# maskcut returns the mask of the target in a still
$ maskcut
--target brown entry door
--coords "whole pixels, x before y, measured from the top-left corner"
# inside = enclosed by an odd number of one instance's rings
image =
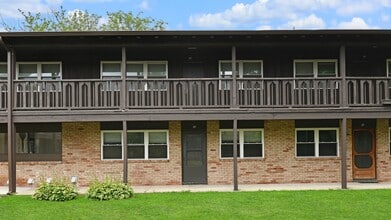
[[[353,179],[357,180],[361,180],[376,179],[376,171],[375,144],[374,129],[357,129],[353,131]]]
[[[204,127],[206,127],[199,123],[195,123],[194,128],[184,128],[182,131],[182,146],[183,150],[182,154],[183,160],[183,167],[182,171],[183,179],[183,184],[207,184],[206,144],[206,131]],[[186,126],[186,122],[182,124]]]

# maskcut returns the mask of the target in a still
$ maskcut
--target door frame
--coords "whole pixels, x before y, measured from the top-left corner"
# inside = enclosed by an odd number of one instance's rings
[[[182,147],[181,152],[182,160],[181,164],[182,170],[181,168],[182,174],[182,184],[184,185],[199,184],[208,184],[208,169],[207,148],[207,122],[205,121],[182,121],[181,126],[182,127],[181,132],[181,141]],[[184,182],[184,178],[185,172],[184,167],[185,159],[184,155],[185,147],[185,140],[184,138],[186,133],[190,134],[193,133],[201,133],[203,136],[203,152],[202,159],[204,162],[204,167],[203,171],[205,175],[205,181],[201,183]]]
[[[377,178],[377,171],[376,167],[377,167],[376,149],[376,145],[375,128],[356,128],[352,130],[352,176],[353,180],[376,180]],[[372,144],[372,150],[370,154],[373,155],[373,159],[372,164],[370,168],[364,169],[356,168],[355,163],[355,155],[357,155],[355,149],[355,132],[357,131],[367,131],[371,133],[372,137],[372,141],[371,146]],[[373,170],[373,176],[366,178],[356,177],[357,173],[364,170]]]

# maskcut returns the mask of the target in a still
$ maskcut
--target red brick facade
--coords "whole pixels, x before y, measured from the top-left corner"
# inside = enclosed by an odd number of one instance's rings
[[[295,153],[295,125],[294,120],[273,120],[264,122],[264,157],[260,159],[239,159],[239,184],[276,183],[295,183],[340,182],[341,172],[340,157],[330,158],[296,158]],[[101,131],[99,122],[84,122],[82,123],[62,123],[62,161],[56,162],[17,162],[17,185],[26,185],[28,178],[32,178],[36,181],[40,179],[45,179],[49,177],[69,179],[73,176],[77,176],[79,185],[86,185],[94,179],[114,178],[122,180],[123,160],[101,160]],[[182,171],[181,122],[172,120],[169,124],[169,160],[129,160],[129,182],[134,185],[182,185]],[[233,165],[231,159],[220,159],[219,152],[220,131],[218,121],[207,121],[207,168],[209,184],[232,184],[233,178]],[[391,181],[391,159],[389,149],[389,119],[378,119],[376,133],[377,161],[377,181]],[[348,181],[352,181],[352,121],[348,120],[347,132],[348,136],[347,160],[348,168]],[[0,185],[5,185],[8,178],[8,167],[6,162],[0,162]]]

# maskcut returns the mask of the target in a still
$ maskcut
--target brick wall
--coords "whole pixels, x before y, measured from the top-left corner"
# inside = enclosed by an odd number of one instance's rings
[[[295,158],[295,129],[293,120],[274,120],[272,121],[265,121],[264,128],[264,150],[265,154],[263,159],[239,159],[238,165],[239,175],[239,183],[245,184],[260,183],[301,183],[324,182],[340,182],[340,158]],[[233,177],[233,165],[231,159],[219,159],[219,125],[218,121],[208,121],[208,176],[209,184],[231,184]]]
[[[340,158],[295,158],[295,129],[293,120],[273,120],[264,122],[264,159],[238,159],[239,184],[270,183],[299,183],[322,182],[340,182]],[[122,179],[123,162],[119,160],[101,160],[101,138],[100,123],[96,122],[87,123],[62,123],[63,146],[61,162],[17,162],[17,185],[26,185],[27,179],[32,178],[36,180],[51,177],[64,177],[69,180],[73,176],[77,176],[81,185],[86,185],[95,178],[102,179],[108,177]],[[134,185],[178,185],[182,184],[181,133],[181,122],[172,120],[169,124],[169,160],[129,160],[129,182]],[[207,121],[207,136],[208,184],[232,184],[233,174],[233,168],[232,159],[219,159],[219,121]],[[379,181],[391,181],[391,159],[389,155],[388,120],[378,118],[376,135],[377,155],[377,177]],[[347,155],[348,181],[352,181],[352,120],[347,120]],[[5,185],[8,178],[8,165],[3,161],[0,165],[0,185]]]
[[[376,146],[377,168],[377,180],[380,181],[384,181],[391,182],[391,159],[390,155],[389,136],[389,120],[387,119],[378,119],[377,121],[376,136]]]
[[[65,178],[68,182],[72,176],[77,176],[79,185],[87,185],[91,180],[98,179],[112,178],[122,180],[123,168],[123,164],[122,160],[101,160],[101,138],[100,123],[96,122],[90,122],[86,123],[62,123],[62,161],[54,162],[18,162],[16,171],[17,175],[17,185],[26,185],[28,178],[33,178],[35,181],[40,180],[44,180],[49,177],[56,178]],[[169,122],[170,134],[170,147],[169,151],[170,155],[170,160],[137,161],[129,161],[129,182],[135,185],[162,184],[160,185],[175,184],[181,184],[181,147],[180,122]],[[0,184],[5,185],[8,178],[8,168],[7,163],[0,163]]]
[[[178,185],[182,184],[181,151],[181,123],[178,121],[169,122],[169,160],[131,161],[129,163],[129,181],[134,185]]]

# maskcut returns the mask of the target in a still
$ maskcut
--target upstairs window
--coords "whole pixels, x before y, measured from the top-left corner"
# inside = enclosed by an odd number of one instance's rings
[[[7,69],[7,64],[5,63],[0,63],[0,80],[7,80],[8,77],[6,76],[8,75],[7,72],[8,72]]]
[[[338,76],[337,65],[337,60],[294,60],[294,76],[297,77],[309,77],[313,78],[314,77],[334,77]]]
[[[56,80],[61,79],[62,73],[61,68],[62,70],[62,67],[61,62],[38,62],[40,63],[32,62],[22,62],[16,64],[16,68],[17,78],[19,80]]]
[[[159,79],[163,79],[167,78],[168,74],[167,63],[166,61],[145,61],[135,62],[131,61],[133,62],[128,62],[126,67],[127,71],[127,78],[132,79],[145,79],[150,78]],[[121,79],[121,61],[101,61],[101,79]]]
[[[388,78],[389,77],[391,77],[391,59],[387,59],[386,64],[386,68]]]
[[[241,79],[248,78],[262,78],[263,74],[263,64],[262,60],[239,60],[236,62],[237,78]],[[219,75],[220,79],[231,79],[232,77],[232,62],[227,60],[225,61],[219,61]],[[232,83],[228,80],[221,80],[220,83],[220,89],[230,89],[230,84]],[[240,83],[239,89],[243,87],[243,83]]]
[[[338,156],[338,130],[335,128],[317,128],[313,129],[307,128],[303,128],[299,129],[296,129],[296,157],[334,157]]]
[[[263,75],[263,65],[262,60],[238,60],[236,63],[237,77],[240,78],[261,78]],[[220,78],[232,78],[232,62],[230,61],[221,61],[220,60],[219,65]]]

